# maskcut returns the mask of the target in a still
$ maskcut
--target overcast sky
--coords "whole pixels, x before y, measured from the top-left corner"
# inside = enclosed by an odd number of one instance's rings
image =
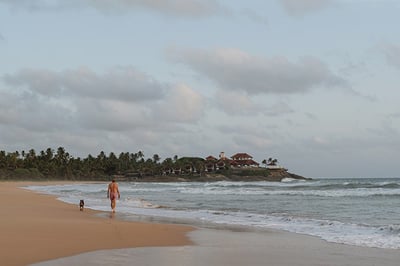
[[[0,0],[0,150],[15,151],[64,147],[74,157],[91,155],[96,156],[101,152],[143,152],[147,159],[157,153],[163,159],[171,157],[219,155],[223,150],[228,157],[238,152],[250,153],[258,163],[271,157],[276,159],[291,172],[310,177],[400,177],[400,1],[389,0],[114,0]]]

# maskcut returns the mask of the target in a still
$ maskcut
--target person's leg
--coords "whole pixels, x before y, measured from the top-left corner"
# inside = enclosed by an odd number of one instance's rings
[[[111,206],[113,213],[115,210],[116,201],[114,198],[111,202]]]

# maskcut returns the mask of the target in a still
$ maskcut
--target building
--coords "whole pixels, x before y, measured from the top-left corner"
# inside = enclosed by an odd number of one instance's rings
[[[247,167],[259,167],[259,163],[253,160],[253,157],[246,153],[236,153],[235,155],[231,156],[231,166],[240,168]]]
[[[235,155],[231,156],[231,160],[227,157],[226,157],[224,152],[219,153],[219,159],[218,159],[211,155],[205,158],[205,171],[208,172],[212,172],[217,170],[221,170],[225,169],[227,165],[231,167],[238,168],[255,167],[259,167],[259,163],[253,160],[253,157],[246,153],[236,153]]]

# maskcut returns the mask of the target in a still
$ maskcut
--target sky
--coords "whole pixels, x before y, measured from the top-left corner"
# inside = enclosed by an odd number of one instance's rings
[[[400,139],[400,1],[388,0],[88,0],[0,0],[0,149],[9,152],[34,149],[38,152],[45,149],[63,147],[74,157],[96,156],[100,153],[143,152],[147,159],[158,153],[162,160],[176,156],[217,157],[222,151],[229,157],[239,152],[249,153],[260,164],[263,159],[274,158],[291,172],[308,177],[399,177]]]

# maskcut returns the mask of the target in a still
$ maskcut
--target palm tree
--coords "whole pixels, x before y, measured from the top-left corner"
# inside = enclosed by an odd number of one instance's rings
[[[34,149],[30,149],[28,153],[25,158],[25,168],[36,168],[36,153]]]
[[[18,164],[18,157],[16,152],[12,153],[8,153],[6,157],[7,167],[11,169],[16,169]]]
[[[5,169],[7,165],[6,156],[6,152],[3,150],[1,150],[0,153],[0,169]]]
[[[144,164],[143,163],[145,162],[144,157],[145,156],[143,152],[142,151],[138,151],[137,156],[138,160],[139,158],[140,163]]]
[[[118,167],[117,169],[118,164],[118,160],[117,158],[113,152],[110,152],[109,157],[105,159],[104,167],[105,166],[104,172],[108,175],[111,175],[116,173],[117,171],[118,173]]]
[[[266,168],[267,166],[267,160],[265,158],[262,162],[262,163]]]
[[[65,176],[67,172],[67,167],[70,157],[69,159],[69,154],[67,153],[63,147],[59,147],[55,156],[54,157],[55,162],[57,167],[58,174],[61,176]]]
[[[268,164],[269,165],[273,165],[273,166],[277,165],[278,161],[279,160],[275,159],[269,158],[268,161],[267,165]]]
[[[124,171],[128,170],[130,155],[128,152],[124,153],[125,152],[121,152],[118,158],[119,165],[119,169],[122,171]]]
[[[156,165],[161,159],[158,154],[154,154],[153,157],[153,161]]]
[[[52,149],[51,148],[47,148],[46,151],[46,159],[47,161],[51,161],[53,159],[54,153]]]

